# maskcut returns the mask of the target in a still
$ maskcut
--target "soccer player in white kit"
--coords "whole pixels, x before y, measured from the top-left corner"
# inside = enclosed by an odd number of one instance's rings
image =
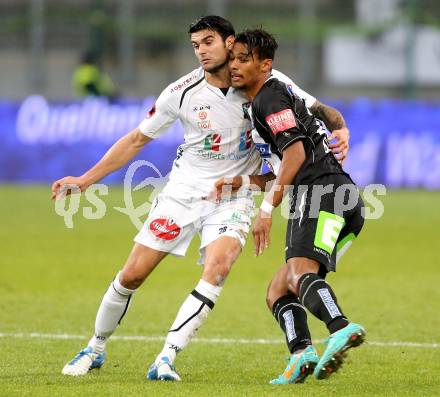
[[[233,44],[235,31],[229,21],[217,16],[202,17],[190,27],[191,42],[201,66],[168,86],[161,94],[147,116],[138,127],[117,141],[97,164],[80,177],[67,176],[52,184],[52,198],[74,185],[83,191],[89,186],[127,163],[149,142],[163,134],[175,120],[180,119],[184,128],[184,143],[180,146],[167,184],[155,201],[144,225],[135,238],[135,244],[122,270],[118,273],[106,292],[97,313],[94,334],[86,347],[64,366],[62,374],[74,376],[85,375],[89,370],[102,367],[106,356],[105,350],[107,341],[123,318],[137,289],[167,254],[184,256],[192,238],[197,233],[201,235],[200,262],[204,265],[201,279],[179,309],[177,316],[169,331],[163,348],[147,373],[148,380],[181,380],[173,365],[177,353],[186,346],[212,310],[221,292],[223,284],[245,242],[251,222],[253,203],[249,192],[231,196],[226,200],[212,202],[205,199],[218,179],[231,175],[257,175],[261,168],[261,157],[251,138],[251,124],[245,113],[248,102],[242,94],[232,88],[228,66],[229,51]],[[340,115],[337,111],[319,103],[288,80],[295,91],[327,121]],[[348,146],[348,130],[341,130],[336,150],[344,156]],[[283,74],[279,78],[288,79]]]

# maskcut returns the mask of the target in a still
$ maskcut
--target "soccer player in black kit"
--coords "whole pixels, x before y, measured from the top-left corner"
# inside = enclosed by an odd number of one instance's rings
[[[272,220],[271,211],[280,204],[285,193],[292,186],[289,218],[286,235],[286,263],[277,271],[268,288],[267,303],[285,335],[288,347],[292,355],[286,370],[271,384],[301,383],[312,373],[318,379],[324,379],[340,368],[349,348],[359,346],[365,339],[365,329],[360,325],[350,322],[343,313],[333,290],[325,280],[326,273],[335,270],[337,258],[345,252],[363,227],[363,203],[356,186],[329,149],[325,130],[319,120],[312,116],[301,99],[292,92],[286,84],[271,76],[272,64],[277,44],[274,38],[262,29],[244,31],[237,35],[230,59],[230,67],[233,87],[242,90],[252,103],[251,111],[254,127],[267,146],[264,150],[265,157],[271,156],[274,160],[275,183],[265,197],[253,227],[253,233],[256,255],[262,254],[263,250],[268,247]],[[325,350],[319,358],[312,344],[305,307],[326,325],[330,333]],[[249,181],[264,188],[263,178],[253,176]]]

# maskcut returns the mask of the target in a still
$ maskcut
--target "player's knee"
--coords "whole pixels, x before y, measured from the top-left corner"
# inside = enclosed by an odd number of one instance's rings
[[[209,280],[209,282],[215,285],[221,286],[224,282],[241,250],[241,245],[237,242],[237,244],[232,244],[226,249],[220,252],[216,251],[207,256],[204,266],[204,279]]]
[[[269,309],[272,310],[274,303],[280,298],[285,295],[289,292],[285,280],[279,277],[274,277],[269,284],[267,289],[266,296],[266,303]]]
[[[142,284],[145,279],[145,276],[137,271],[136,270],[135,268],[124,268],[119,275],[119,280],[122,286],[129,289],[136,289]]]
[[[319,268],[319,264],[309,260],[305,258],[293,258],[288,260],[288,285],[290,291],[298,296],[299,294],[299,282],[301,278],[304,274],[313,273],[318,273]]]
[[[289,290],[296,295],[298,295],[299,291],[299,279],[300,279],[302,275],[300,272],[290,271],[288,275],[288,282]]]
[[[221,285],[229,273],[233,264],[220,258],[213,258],[205,263],[205,273],[209,274],[211,279],[214,280],[216,285]]]
[[[303,269],[300,267],[294,265],[296,264],[289,263],[289,270],[287,276],[287,282],[289,290],[293,293],[298,296],[299,292],[299,281],[303,274]]]
[[[214,285],[222,286],[224,282],[230,271],[232,266],[232,262],[228,260],[223,256],[218,256],[209,258],[205,263],[204,277],[210,280],[208,281]]]

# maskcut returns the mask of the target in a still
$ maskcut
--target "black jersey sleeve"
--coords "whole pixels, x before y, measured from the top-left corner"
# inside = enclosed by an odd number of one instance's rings
[[[280,153],[290,145],[298,140],[306,139],[307,137],[304,133],[295,114],[293,100],[283,83],[277,82],[277,83],[265,86],[259,94],[253,106],[253,113],[255,117],[255,122],[257,129],[262,127],[267,131]]]

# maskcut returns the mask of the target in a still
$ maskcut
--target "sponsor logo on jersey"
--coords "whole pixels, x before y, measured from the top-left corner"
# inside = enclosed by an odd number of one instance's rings
[[[211,121],[209,120],[205,120],[207,121],[202,121],[198,122],[198,127],[201,129],[210,129],[211,127]]]
[[[295,118],[292,109],[285,109],[279,112],[271,114],[265,118],[268,125],[272,131],[275,135],[288,129],[293,128],[297,126]]]
[[[213,133],[215,134],[210,134],[205,137],[204,142],[204,150],[208,150],[217,152],[220,151],[221,138],[221,134]]]
[[[199,119],[202,120],[206,120],[206,119],[208,115],[206,111],[200,111],[198,114]]]
[[[236,153],[232,152],[228,154],[224,154],[219,152],[215,152],[208,150],[201,149],[199,150],[198,151],[198,155],[205,159],[214,160],[222,160],[239,161],[246,158],[249,158],[249,151]]]
[[[173,240],[179,236],[181,232],[181,227],[177,225],[173,219],[168,217],[161,217],[155,219],[151,221],[149,227],[151,232],[157,237],[161,239],[169,241]]]
[[[223,153],[220,152],[222,137],[219,133],[212,133],[214,134],[209,134],[204,138],[203,149],[198,149],[198,155],[206,159],[215,160],[225,160],[238,161],[249,157],[251,153],[249,150],[241,149],[237,152]],[[243,137],[243,148],[247,147],[248,144],[252,145],[252,141],[248,141],[246,142]],[[244,137],[248,136],[251,140],[251,131],[242,133]]]
[[[260,154],[260,157],[263,158],[271,158],[271,152],[270,145],[267,143],[256,143],[255,145]]]
[[[205,159],[214,160],[225,160],[228,158],[223,154],[201,149],[198,151],[198,155]]]
[[[176,91],[178,91],[187,86],[194,78],[195,77],[190,77],[185,80],[176,84],[176,85],[171,88],[170,92],[172,93]]]
[[[211,105],[203,105],[199,106],[194,106],[193,108],[193,112],[205,110],[209,110],[211,109]]]
[[[154,116],[154,115],[156,112],[156,104],[154,104],[147,114],[146,118],[149,119]]]
[[[252,144],[252,131],[250,130],[242,132],[241,131],[240,137],[239,151],[244,151],[250,149]]]

